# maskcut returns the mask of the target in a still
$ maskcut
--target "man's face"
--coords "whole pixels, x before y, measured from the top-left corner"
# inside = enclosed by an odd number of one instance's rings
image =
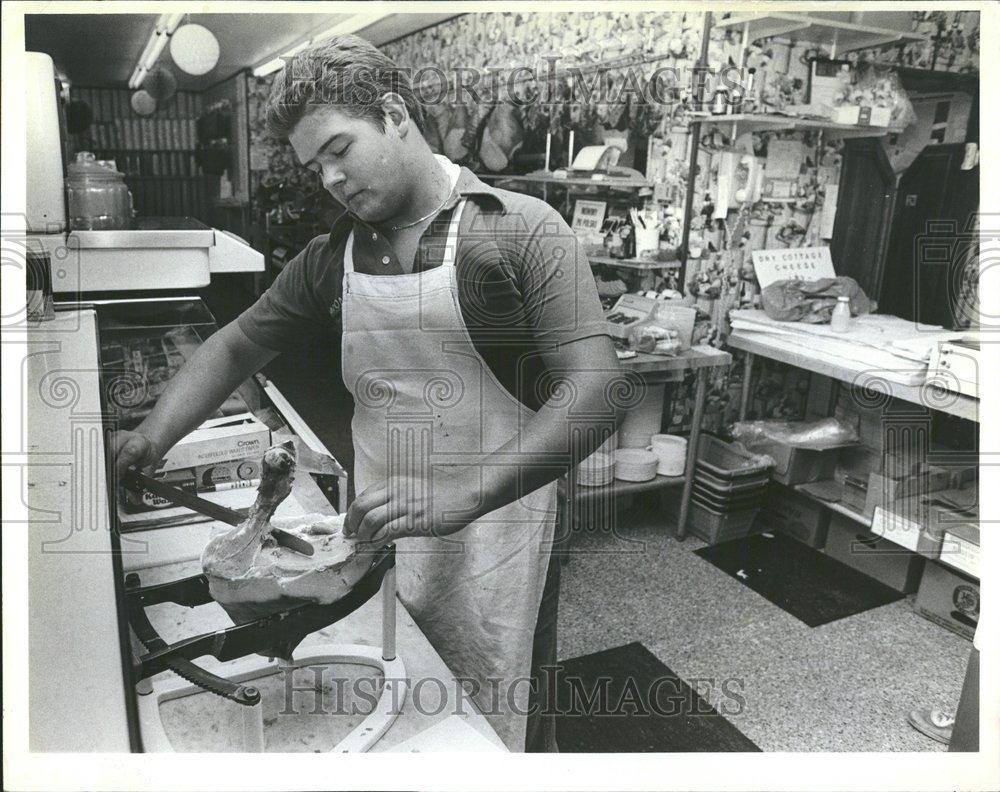
[[[406,191],[401,182],[404,152],[399,129],[387,115],[385,133],[368,119],[355,117],[332,105],[323,105],[309,110],[289,135],[289,140],[300,162],[321,177],[324,186],[333,197],[355,216],[367,222],[378,222],[394,216],[400,209]]]

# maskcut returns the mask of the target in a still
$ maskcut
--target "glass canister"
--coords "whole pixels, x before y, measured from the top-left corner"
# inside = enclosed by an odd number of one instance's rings
[[[114,168],[97,161],[92,152],[78,152],[76,161],[67,167],[67,199],[70,230],[109,230],[130,228],[132,219],[132,198],[123,174]]]

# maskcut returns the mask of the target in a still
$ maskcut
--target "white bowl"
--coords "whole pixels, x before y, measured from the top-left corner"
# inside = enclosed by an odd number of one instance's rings
[[[625,448],[616,450],[615,461],[615,478],[623,481],[640,482],[652,480],[656,475],[659,459],[654,453],[646,449]]]
[[[652,437],[650,449],[659,459],[657,474],[674,477],[683,475],[686,461],[687,439],[683,437],[665,434],[657,434]]]

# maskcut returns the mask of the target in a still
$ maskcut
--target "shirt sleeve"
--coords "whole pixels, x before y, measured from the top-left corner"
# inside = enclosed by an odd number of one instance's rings
[[[539,222],[528,236],[521,257],[521,289],[526,317],[535,339],[546,346],[565,343],[599,335],[610,335],[598,294],[594,277],[587,257],[579,240],[557,211],[546,205]]]
[[[330,307],[336,305],[334,253],[330,248],[327,236],[321,236],[314,239],[284,267],[272,284],[259,299],[237,318],[238,325],[253,342],[279,352],[289,351],[301,345],[304,339],[316,339],[332,329],[339,329],[339,322],[332,322]]]

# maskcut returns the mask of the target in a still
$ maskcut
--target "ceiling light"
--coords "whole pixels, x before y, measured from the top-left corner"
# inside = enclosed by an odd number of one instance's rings
[[[171,55],[176,65],[183,71],[192,75],[203,75],[215,68],[219,61],[220,51],[219,42],[213,33],[202,25],[189,23],[178,29],[171,39]]]
[[[253,71],[253,77],[260,77],[265,76],[279,70],[285,66],[285,61],[280,57],[271,60],[257,67]]]
[[[128,84],[131,89],[139,87],[160,56],[169,38],[183,19],[184,14],[160,14],[131,76]]]
[[[286,59],[291,58],[311,45],[334,36],[351,33],[364,29],[377,21],[391,15],[385,12],[361,14],[352,16],[336,25],[325,30],[309,39],[303,41],[277,56],[264,62],[253,69],[253,76],[258,77],[265,76],[281,69],[286,65]]]
[[[339,35],[354,33],[367,27],[377,21],[391,15],[386,12],[375,12],[377,13],[357,14],[352,16],[338,24],[331,27],[314,36],[312,40],[314,42],[321,41]]]

